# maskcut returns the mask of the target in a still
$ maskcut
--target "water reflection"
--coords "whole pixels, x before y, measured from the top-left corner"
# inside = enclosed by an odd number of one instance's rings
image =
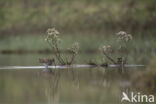
[[[47,98],[48,104],[59,104],[61,99],[60,97],[63,95],[60,95],[60,94],[63,88],[66,87],[65,80],[68,80],[68,87],[70,87],[70,89],[65,89],[63,90],[69,90],[69,92],[67,91],[66,97],[69,94],[67,93],[71,93],[70,90],[81,91],[81,89],[83,89],[88,90],[88,86],[90,88],[89,91],[89,93],[93,92],[91,90],[95,91],[92,95],[94,96],[100,93],[100,90],[105,90],[105,97],[109,92],[110,94],[109,90],[110,92],[115,85],[115,88],[120,88],[114,90],[120,90],[115,94],[118,94],[118,99],[117,97],[115,101],[116,101],[120,102],[121,96],[122,91],[128,91],[129,83],[127,86],[128,78],[129,80],[128,72],[123,74],[124,73],[119,73],[119,71],[111,70],[112,69],[97,68],[93,68],[93,69],[78,69],[80,70],[74,69],[70,69],[47,72],[41,73],[41,78],[44,78],[45,90],[45,94]],[[76,96],[75,99],[79,99],[80,95],[78,96],[76,92],[75,94],[77,95],[69,96],[70,97]],[[91,96],[87,94],[86,96]],[[110,101],[112,100],[108,101],[106,102],[112,102]],[[85,94],[83,91],[82,94]],[[85,70],[86,70],[88,71],[86,72]],[[85,88],[83,87],[87,87]],[[102,99],[104,99],[103,97]],[[86,100],[85,102],[87,102]],[[95,95],[94,94],[95,92]],[[79,103],[79,100],[78,101]]]
[[[107,103],[112,104],[121,103],[122,92],[124,92],[128,93],[133,90],[130,82],[132,75],[138,70],[125,70],[123,74],[120,71],[113,68],[106,69],[102,68],[80,69],[76,69],[71,69],[55,70],[48,72],[46,72],[42,70],[1,70],[0,73],[0,91],[1,89],[0,98],[0,103],[15,104],[20,103],[25,104],[29,103],[34,104],[42,103],[47,104],[61,104],[59,103],[66,104],[64,103],[73,104],[77,104],[75,103],[84,104],[95,104]]]
[[[120,104],[121,100],[122,92],[126,92],[127,94],[132,91],[139,91],[153,92],[152,94],[155,94],[155,87],[150,87],[150,91],[148,89],[147,91],[142,89],[141,84],[149,86],[150,85],[145,83],[148,78],[153,82],[154,81],[150,79],[156,79],[154,74],[152,78],[150,73],[148,76],[144,77],[144,73],[140,79],[137,77],[133,79],[133,75],[138,76],[137,72],[142,73],[144,67],[138,67],[134,68],[130,67],[129,70],[127,67],[124,71],[114,68],[106,68],[108,69],[100,68],[84,68],[56,70],[49,72],[45,72],[40,69],[38,70],[26,70],[28,69],[22,70],[0,70],[0,104],[61,104],[116,104]],[[37,60],[42,57],[44,58],[52,56],[50,55],[40,55],[36,54],[32,55],[26,54],[28,55],[0,55],[1,59],[0,66],[13,66],[17,65],[17,66],[21,65],[26,66],[33,65],[37,66],[40,65]],[[86,62],[85,59],[90,60],[88,59],[98,56],[90,54],[90,56],[85,54],[78,58],[78,62],[82,63],[82,64]],[[143,63],[141,62],[136,62],[132,59],[131,63]],[[145,80],[140,80],[144,78]],[[142,84],[137,83],[139,82]],[[126,104],[126,102],[123,103]]]
[[[50,72],[45,71],[47,72],[42,72],[40,73],[40,77],[44,79],[43,81],[44,83],[43,82],[45,91],[45,95],[47,99],[47,101],[48,103],[46,104],[59,104],[59,89],[60,85],[59,87],[60,83],[59,85],[61,75],[60,71],[48,71]]]

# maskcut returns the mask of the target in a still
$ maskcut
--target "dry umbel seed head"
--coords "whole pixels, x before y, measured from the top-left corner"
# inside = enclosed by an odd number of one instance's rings
[[[55,35],[53,34],[57,35],[60,33],[54,28],[49,28],[47,31],[48,35]]]
[[[107,52],[111,52],[111,46],[109,45],[105,46],[104,44],[104,46],[100,47],[100,51],[107,53]]]
[[[59,32],[54,28],[49,28],[47,31],[47,35],[45,39],[47,41],[54,43],[60,42],[61,40],[58,36]]]
[[[127,42],[133,39],[132,35],[127,33],[123,31],[121,31],[116,34],[118,38],[118,40],[122,40],[126,42]]]
[[[69,50],[74,53],[77,54],[79,49],[79,45],[78,42],[75,42]]]

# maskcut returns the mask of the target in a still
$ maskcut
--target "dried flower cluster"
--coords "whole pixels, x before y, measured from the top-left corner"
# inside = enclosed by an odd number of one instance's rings
[[[45,40],[51,42],[55,44],[55,43],[60,42],[60,38],[58,37],[59,33],[55,28],[49,28],[47,31],[47,36]]]
[[[61,34],[54,28],[49,28],[47,31],[48,35],[52,35],[57,34],[55,35]]]
[[[127,33],[123,31],[121,31],[116,34],[118,38],[118,40],[122,40],[126,42],[130,41],[130,39],[131,41],[133,37],[132,36],[132,35]]]
[[[72,53],[77,54],[79,49],[79,45],[78,42],[75,42],[70,49],[69,49]]]
[[[104,46],[102,47],[102,51],[106,53],[109,52],[111,52],[111,46],[109,44],[108,46]]]

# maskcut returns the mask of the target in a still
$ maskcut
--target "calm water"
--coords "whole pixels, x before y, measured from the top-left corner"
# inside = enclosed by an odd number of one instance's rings
[[[121,98],[123,90],[125,92],[134,91],[134,90],[131,84],[131,78],[134,73],[145,70],[143,69],[127,70],[123,73],[120,73],[117,69],[113,68],[109,69],[99,68],[83,68],[79,69],[66,69],[54,70],[51,72],[44,72],[44,71],[40,69],[30,70],[0,70],[0,104],[120,104],[121,102]],[[40,65],[37,61],[39,57],[50,57],[46,55],[1,55],[0,57],[1,59],[0,64],[1,66],[16,65]]]

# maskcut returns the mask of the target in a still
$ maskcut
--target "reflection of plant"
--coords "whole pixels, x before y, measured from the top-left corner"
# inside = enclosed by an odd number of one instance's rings
[[[73,63],[76,56],[78,52],[79,47],[78,43],[74,43],[70,49],[71,54],[72,53],[70,61],[68,61],[68,58],[66,61],[64,60],[62,54],[61,56],[59,45],[61,42],[60,38],[58,37],[59,33],[55,28],[49,28],[47,31],[47,35],[46,40],[53,50],[54,50],[56,58],[59,62],[61,65],[67,65],[68,63],[68,65]]]
[[[111,57],[112,50],[110,45],[106,46],[102,46],[100,49],[105,57],[109,60],[114,64],[122,64],[122,65],[126,63],[127,62],[128,50],[127,52],[128,44],[128,43],[131,39],[132,41],[132,35],[130,34],[125,33],[127,32],[121,31],[116,34],[117,35],[117,39],[120,44],[119,49],[119,50],[123,51],[123,49],[126,53],[126,55],[127,56],[123,57],[125,55],[122,55],[122,57],[118,57],[117,60],[117,61]]]

